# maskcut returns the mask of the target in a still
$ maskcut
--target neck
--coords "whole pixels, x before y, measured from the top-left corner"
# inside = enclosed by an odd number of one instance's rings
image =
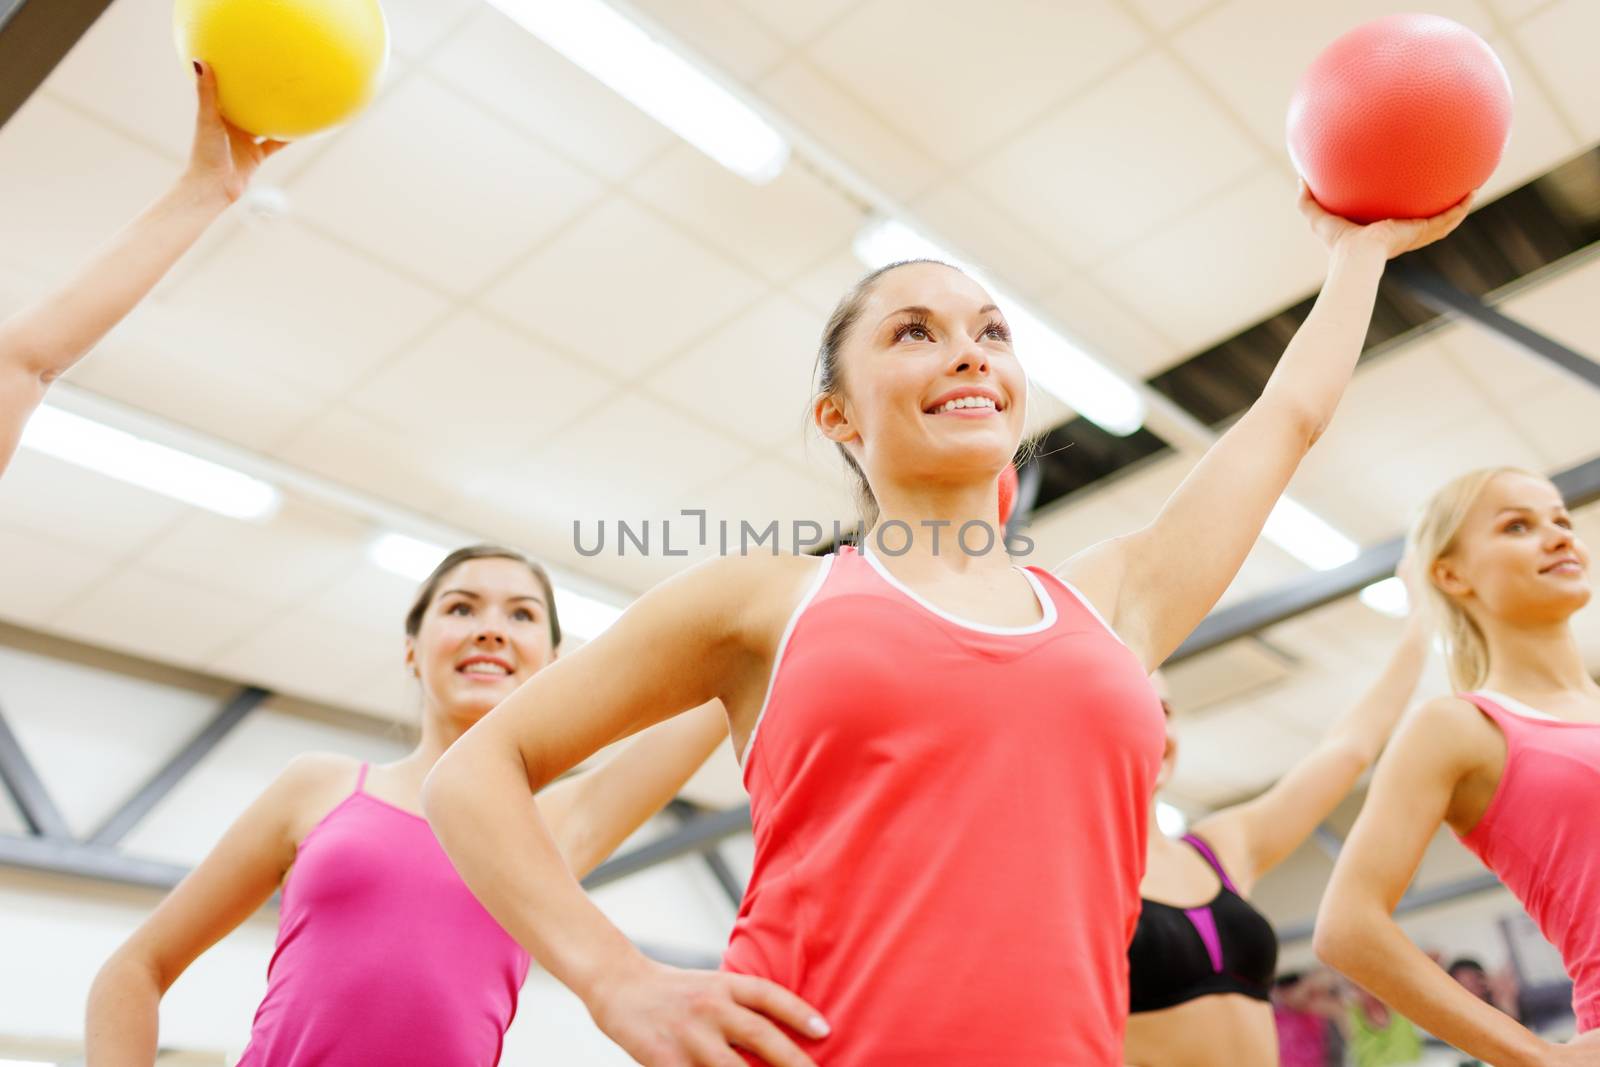
[[[951,488],[935,487],[894,487],[880,496],[880,518],[864,539],[870,549],[881,557],[909,564],[915,568],[960,571],[1012,566],[1006,547],[1004,527],[998,522],[998,483]],[[965,534],[961,530],[970,523]]]
[[[1512,693],[1544,694],[1562,691],[1579,691],[1600,693],[1600,689],[1588,672],[1574,634],[1566,620],[1534,627],[1514,626],[1490,619],[1479,623],[1488,647],[1490,667],[1484,687]]]
[[[424,773],[432,767],[444,753],[471,726],[439,709],[428,708],[422,718],[421,735],[417,745],[403,761]]]

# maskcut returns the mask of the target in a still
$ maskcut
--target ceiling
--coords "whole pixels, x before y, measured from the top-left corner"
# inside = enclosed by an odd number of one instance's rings
[[[664,518],[700,506],[714,519],[850,518],[853,508],[837,464],[804,424],[816,338],[835,299],[863,270],[849,250],[874,201],[894,205],[1132,378],[1148,378],[1313,292],[1324,260],[1293,208],[1294,180],[1282,143],[1283,110],[1298,71],[1336,33],[1395,4],[1260,0],[994,0],[981,8],[946,0],[635,0],[631,7],[734,81],[795,134],[795,159],[774,183],[755,187],[719,167],[477,0],[387,0],[395,51],[383,96],[348,130],[282,152],[261,174],[256,195],[218,224],[140,310],[69,377],[74,386],[451,527],[514,542],[628,597],[696,559],[582,557],[572,549],[572,520]],[[415,704],[399,668],[401,619],[412,586],[367,562],[370,518],[294,494],[269,523],[229,521],[24,451],[0,484],[0,617],[21,625],[381,717],[408,719]],[[1294,496],[1363,544],[1394,536],[1424,493],[1455,472],[1488,462],[1555,470],[1600,452],[1600,396],[1473,328],[1451,324],[1373,360],[1359,372],[1338,421],[1296,478]],[[171,46],[169,0],[117,0],[0,137],[0,313],[46,290],[171,181],[184,157],[192,108],[189,81]],[[1235,694],[1195,680],[1176,795],[1193,808],[1226,801],[1277,775],[1378,669],[1395,625],[1350,600],[1270,631],[1270,651],[1240,652]],[[1486,196],[1516,187],[1600,141],[1600,90],[1588,45],[1600,32],[1600,7],[1578,0],[1451,0],[1424,5],[1483,33],[1507,63],[1517,98],[1513,139]],[[1045,564],[1148,519],[1195,459],[1184,452],[1160,457],[1041,516],[1030,531]],[[1585,262],[1538,281],[1502,307],[1583,351],[1600,352],[1600,266]],[[1305,572],[1298,562],[1263,543],[1228,594],[1233,601]],[[1029,418],[1041,430],[1073,415],[1060,402],[1035,396]],[[1229,758],[1250,737],[1249,767]]]

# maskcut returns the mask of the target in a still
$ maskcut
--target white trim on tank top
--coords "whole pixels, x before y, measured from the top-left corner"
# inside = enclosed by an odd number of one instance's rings
[[[870,545],[865,542],[859,552],[862,556],[885,581],[924,609],[952,624],[970,630],[987,634],[1005,636],[1037,633],[1049,628],[1058,620],[1054,601],[1034,574],[1025,568],[1013,564],[1013,569],[1019,571],[1029,583],[1038,601],[1042,616],[1038,621],[1021,627],[1004,627],[970,621],[959,617],[931,603],[895,577],[870,549]]]
[[[764,719],[785,653],[793,633],[801,616],[820,590],[830,571],[835,556],[831,553],[824,556],[807,590],[789,617],[775,653],[763,701],[742,753],[740,762],[742,770],[748,768],[750,755],[754,748],[761,723]]]
[[[1077,600],[1080,604],[1107,632],[1111,636],[1126,647],[1129,647],[1120,635],[1102,615],[1087,596],[1072,583],[1062,576],[1053,571],[1047,571],[1051,578],[1066,588]]]
[[[1546,712],[1541,711],[1511,696],[1493,690],[1481,689],[1474,691],[1475,694],[1489,699],[1516,715],[1543,721],[1562,722],[1570,722],[1573,720],[1565,720]]]

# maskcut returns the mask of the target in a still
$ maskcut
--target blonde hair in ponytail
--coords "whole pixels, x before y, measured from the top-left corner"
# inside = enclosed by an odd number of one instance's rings
[[[1543,476],[1515,467],[1481,468],[1462,475],[1440,488],[1429,500],[1408,535],[1408,550],[1425,583],[1426,610],[1444,641],[1446,661],[1452,686],[1458,693],[1474,690],[1486,681],[1489,669],[1488,647],[1482,632],[1463,607],[1441,591],[1432,580],[1433,565],[1451,551],[1468,512],[1484,488],[1495,478],[1503,474],[1516,474],[1538,479]]]

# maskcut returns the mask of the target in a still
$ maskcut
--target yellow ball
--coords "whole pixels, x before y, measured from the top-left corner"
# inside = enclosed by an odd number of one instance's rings
[[[369,103],[379,88],[388,57],[388,30],[379,0],[176,0],[174,18],[177,46],[184,60],[201,59],[214,68],[218,83],[220,110],[231,123],[254,135],[285,141],[305,137],[345,122]]]

